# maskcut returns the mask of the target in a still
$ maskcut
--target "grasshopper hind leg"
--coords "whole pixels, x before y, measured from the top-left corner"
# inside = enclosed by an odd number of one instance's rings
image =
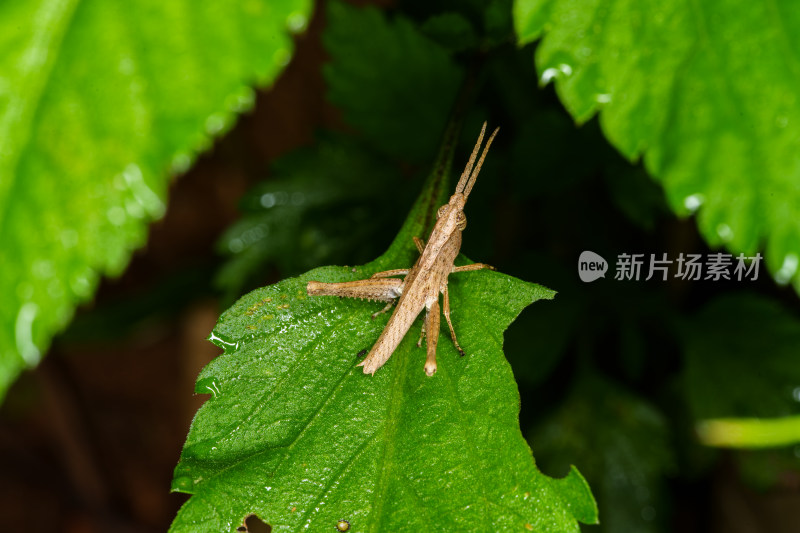
[[[428,308],[425,320],[425,325],[423,331],[427,330],[427,341],[426,339],[427,355],[426,362],[424,366],[425,373],[430,377],[434,375],[437,370],[436,351],[438,340],[440,321],[440,308],[437,300]]]

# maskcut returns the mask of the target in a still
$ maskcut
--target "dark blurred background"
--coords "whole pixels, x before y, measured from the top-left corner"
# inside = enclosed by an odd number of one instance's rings
[[[687,402],[686,353],[692,346],[691,324],[705,316],[702,311],[722,298],[769,300],[796,320],[797,298],[792,290],[776,286],[763,271],[758,282],[613,281],[613,260],[621,253],[709,253],[692,220],[678,220],[668,210],[661,190],[641,168],[622,159],[605,141],[596,120],[577,128],[550,88],[538,89],[531,46],[519,51],[510,41],[485,59],[473,111],[467,116],[457,163],[463,160],[482,120],[503,128],[468,206],[469,225],[462,250],[467,257],[495,265],[499,270],[557,290],[556,300],[534,304],[507,330],[505,351],[520,384],[522,433],[529,438],[540,468],[550,476],[562,476],[572,462],[586,475],[598,500],[605,531],[776,532],[800,531],[800,479],[794,450],[751,453],[710,450],[698,444]],[[0,410],[0,531],[165,531],[186,496],[168,493],[172,474],[193,415],[206,397],[193,393],[195,376],[220,351],[205,340],[220,313],[244,292],[324,264],[359,264],[384,252],[419,190],[431,160],[389,160],[371,183],[321,182],[314,174],[319,147],[345,145],[358,136],[328,99],[321,68],[328,58],[321,41],[325,11],[318,8],[307,33],[298,38],[295,56],[273,88],[260,93],[254,110],[171,186],[166,217],[152,226],[148,242],[119,279],[104,280],[93,303],[82,308],[39,367],[16,382]],[[576,259],[583,249],[599,253],[612,264],[607,279],[584,285],[577,278]],[[291,195],[327,190],[318,204],[292,207]],[[266,215],[252,201],[267,194],[281,209]],[[404,6],[408,15],[424,21],[426,9],[413,3]],[[770,338],[757,339],[768,350]]]

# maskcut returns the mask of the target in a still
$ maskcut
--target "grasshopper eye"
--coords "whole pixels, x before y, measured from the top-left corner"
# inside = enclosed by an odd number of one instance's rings
[[[437,219],[440,218],[445,215],[448,209],[449,205],[445,204],[440,207],[437,212]]]
[[[457,221],[457,226],[460,231],[464,231],[467,226],[467,219],[463,212],[459,212],[457,216],[456,223]]]

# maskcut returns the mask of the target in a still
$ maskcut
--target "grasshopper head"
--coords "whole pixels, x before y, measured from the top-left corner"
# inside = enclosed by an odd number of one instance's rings
[[[467,220],[463,210],[466,202],[467,197],[464,194],[456,192],[450,199],[448,203],[441,206],[437,212],[437,220],[446,219],[445,225],[457,227],[460,231],[464,231],[467,224]]]

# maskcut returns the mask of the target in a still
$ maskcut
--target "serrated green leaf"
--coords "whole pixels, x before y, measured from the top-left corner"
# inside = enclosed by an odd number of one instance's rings
[[[648,172],[662,183],[673,211],[686,216],[699,207],[698,226],[711,246],[725,245],[732,251],[750,253],[765,244],[766,264],[780,281],[799,280],[796,274],[800,252],[800,194],[796,185],[800,177],[797,140],[800,136],[800,108],[796,95],[798,76],[797,59],[800,52],[800,10],[795,2],[753,2],[730,0],[713,2],[564,0],[515,0],[515,24],[520,44],[543,38],[536,50],[536,61],[542,83],[554,80],[561,100],[578,122],[584,122],[598,112],[605,135],[623,154],[632,159],[642,156]]]
[[[172,531],[232,531],[253,512],[277,531],[332,530],[339,519],[348,519],[354,531],[578,531],[577,520],[596,522],[596,508],[587,485],[576,471],[563,480],[552,480],[538,472],[518,424],[519,397],[511,370],[502,353],[503,332],[526,305],[555,294],[548,289],[495,272],[481,271],[450,277],[450,293],[453,322],[468,356],[461,358],[443,332],[438,348],[439,371],[431,379],[423,373],[424,350],[416,347],[421,325],[415,324],[388,362],[373,376],[365,376],[357,364],[376,339],[389,317],[369,318],[382,305],[333,297],[308,297],[305,290],[308,279],[329,282],[362,279],[376,271],[412,265],[416,253],[410,237],[425,234],[446,191],[441,179],[449,172],[449,158],[439,159],[431,179],[389,250],[374,262],[359,268],[324,267],[249,293],[223,314],[210,338],[226,351],[206,367],[198,378],[196,392],[212,394],[195,418],[175,474],[172,489],[192,494],[173,524]]]
[[[69,321],[75,305],[91,297],[100,275],[121,273],[133,250],[144,242],[148,221],[162,216],[169,174],[187,169],[196,153],[209,145],[211,137],[229,128],[236,114],[250,107],[255,96],[249,84],[269,84],[286,64],[293,51],[289,33],[303,28],[311,10],[310,0],[255,1],[224,6],[186,1],[113,3],[96,0],[58,2],[42,0],[34,2],[5,2],[0,5],[0,42],[5,53],[0,61],[0,262],[3,268],[0,287],[4,305],[0,309],[0,398],[22,367],[36,364],[52,337]]]
[[[414,162],[427,161],[434,154],[461,81],[462,71],[452,60],[445,49],[419,32],[409,20],[399,15],[389,20],[374,7],[357,8],[335,0],[328,3],[328,25],[323,36],[324,44],[333,61],[323,69],[328,88],[328,98],[342,110],[347,121],[359,130],[376,149],[387,155]]]

